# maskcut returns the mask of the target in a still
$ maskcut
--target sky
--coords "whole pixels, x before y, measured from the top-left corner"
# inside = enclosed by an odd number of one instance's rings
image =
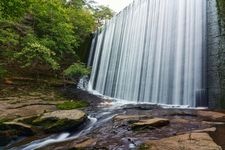
[[[132,0],[95,0],[99,5],[103,5],[107,6],[116,12],[120,12],[120,11],[134,1]]]

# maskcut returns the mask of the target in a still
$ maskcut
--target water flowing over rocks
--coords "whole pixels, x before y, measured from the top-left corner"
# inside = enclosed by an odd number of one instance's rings
[[[0,144],[4,145],[13,142],[5,147],[6,149],[15,148],[21,149],[26,148],[37,148],[45,150],[51,150],[55,149],[59,150],[70,149],[110,149],[108,150],[121,149],[125,150],[130,149],[139,149],[144,143],[149,141],[158,140],[191,133],[207,133],[215,142],[217,144],[223,148],[225,148],[225,126],[223,120],[221,120],[223,112],[215,112],[214,117],[219,119],[210,120],[200,115],[202,111],[209,116],[215,111],[190,109],[164,108],[157,105],[143,104],[130,104],[126,105],[118,104],[111,100],[105,100],[85,92],[70,87],[65,91],[70,99],[75,99],[86,100],[91,103],[88,107],[81,110],[70,110],[66,111],[57,109],[53,104],[57,104],[65,101],[53,101],[49,100],[51,96],[44,95],[36,93],[31,93],[25,96],[21,96],[7,97],[0,99],[0,109],[12,120],[2,120],[2,123],[13,122],[18,125],[32,128],[29,130],[20,130],[23,131],[29,131],[29,132],[18,134],[17,130],[9,128],[0,132],[5,142]],[[157,118],[162,118],[164,124],[159,126],[148,124],[154,120],[158,121]],[[142,124],[134,130],[134,123],[144,123],[148,122],[147,126]],[[16,113],[9,113],[16,109],[22,112],[18,117]],[[72,119],[79,119],[80,116],[82,118],[80,124]],[[2,119],[7,119],[6,115],[0,114]],[[47,99],[38,98],[38,94]],[[35,108],[34,113],[28,113]],[[73,121],[73,123],[67,123],[68,120]],[[20,141],[11,142],[17,139]],[[33,134],[28,134],[31,130]],[[21,138],[21,136],[25,135],[25,138]],[[35,105],[31,105],[33,101]],[[51,108],[53,109],[47,109],[47,107]],[[59,128],[56,126],[60,124]],[[46,109],[50,111],[45,111]]]
[[[8,144],[9,142],[18,138],[21,136],[30,136],[35,134],[35,132],[32,127],[32,126],[27,125],[22,123],[14,122],[3,122],[5,123],[0,123],[0,146],[3,145]]]
[[[99,115],[99,117],[97,122],[93,128],[92,131],[76,139],[71,139],[71,140],[49,145],[42,148],[45,150],[50,150],[55,149],[62,150],[66,147],[69,149],[75,149],[80,148],[88,150],[91,149],[121,149],[125,150],[132,149],[151,149],[151,148],[155,149],[176,150],[180,149],[189,150],[193,150],[197,149],[204,150],[222,150],[221,146],[225,148],[223,145],[225,142],[219,139],[223,139],[223,135],[217,132],[218,128],[222,134],[225,130],[225,126],[220,124],[218,125],[208,123],[201,117],[197,115],[200,110],[188,109],[166,109],[160,108],[145,110],[147,109],[131,108],[125,109],[125,105],[120,108],[109,109],[109,112],[104,109],[102,111]],[[106,117],[111,114],[111,115],[116,114],[110,120]],[[137,128],[133,128],[135,124]],[[216,141],[212,140],[216,139]]]

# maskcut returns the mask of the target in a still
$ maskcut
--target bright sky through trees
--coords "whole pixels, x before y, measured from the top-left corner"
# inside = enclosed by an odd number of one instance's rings
[[[104,5],[109,7],[116,12],[119,12],[120,11],[128,5],[134,1],[132,0],[94,0],[101,5]]]

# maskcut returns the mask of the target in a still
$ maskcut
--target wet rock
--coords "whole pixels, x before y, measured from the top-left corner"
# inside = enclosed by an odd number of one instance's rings
[[[80,142],[75,144],[73,147],[74,148],[78,148],[79,149],[84,148],[88,148],[92,147],[96,144],[97,140],[96,139],[88,138],[90,139],[86,139],[82,141],[80,141]]]
[[[137,121],[141,119],[148,118],[148,116],[144,115],[118,115],[113,118],[115,122],[116,121]]]
[[[128,105],[124,105],[123,108],[124,109],[134,109],[145,110],[160,109],[161,107],[160,106],[155,104],[156,105],[152,104],[126,104]]]
[[[147,119],[141,120],[132,124],[133,128],[134,129],[146,127],[148,128],[148,127],[152,128],[153,127],[160,127],[165,126],[169,124],[169,120],[168,119],[160,118],[154,118],[152,119]]]
[[[48,113],[43,114],[42,116],[36,119],[32,122],[32,124],[37,126],[44,130],[46,132],[58,132],[73,129],[77,127],[85,121],[87,117],[85,113],[83,111],[79,110],[59,110],[61,111],[56,111]]]
[[[190,109],[167,109],[168,111],[167,110],[165,116],[187,116],[196,117],[197,115],[197,114],[196,110]]]
[[[16,140],[17,139],[21,136],[29,136],[34,135],[34,132],[31,126],[21,123],[15,122],[5,122],[0,124],[0,146],[2,146],[6,145],[12,141],[12,140]]]
[[[190,123],[190,120],[188,120],[180,118],[174,118],[176,119],[172,119],[171,122],[176,123],[186,124]]]
[[[192,150],[222,150],[222,148],[216,144],[210,136],[206,133],[193,133],[189,134],[185,134],[171,137],[158,140],[154,140],[145,142],[145,144],[140,147],[143,148],[143,147],[147,150],[147,149],[152,150]]]
[[[213,128],[208,128],[200,130],[196,130],[192,131],[192,133],[196,133],[209,132],[215,132],[216,131],[216,127],[211,127]]]
[[[225,125],[225,122],[212,122],[206,121],[202,121],[203,124],[216,125]]]
[[[201,117],[206,121],[214,121],[221,122],[225,122],[225,113],[220,112],[208,111],[198,111],[197,113],[199,117]]]

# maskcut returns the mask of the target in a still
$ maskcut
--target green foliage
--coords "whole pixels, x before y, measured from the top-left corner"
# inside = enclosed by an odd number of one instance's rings
[[[55,70],[59,69],[59,64],[54,60],[55,53],[46,47],[36,42],[37,43],[28,43],[26,47],[25,47],[19,52],[15,53],[15,59],[19,60],[22,64],[23,66],[21,67],[37,67],[37,66],[42,64],[43,65],[48,65],[51,69]]]
[[[30,2],[29,0],[1,0],[0,3],[0,16],[1,14],[0,18],[9,19],[14,19],[20,17],[24,15],[26,11],[29,6]]]
[[[69,110],[74,109],[83,108],[88,106],[88,103],[85,101],[69,101],[65,102],[61,104],[57,104],[56,107],[61,110]]]
[[[90,74],[90,68],[87,68],[84,64],[78,63],[76,63],[70,66],[65,70],[64,71],[64,75],[68,77],[73,78],[79,77]]]
[[[70,20],[74,28],[73,29],[74,33],[76,33],[75,37],[76,37],[78,44],[78,45],[84,41],[87,36],[93,31],[95,26],[95,22],[94,18],[91,13],[91,12],[86,9],[77,10],[73,8],[68,8],[68,12],[66,13],[70,14],[69,16],[69,20]]]
[[[116,12],[114,12],[109,8],[105,6],[101,6],[103,5],[100,6],[95,9],[94,10],[94,15],[97,21],[97,26],[99,27],[103,25],[105,20],[110,20],[108,19],[112,18],[115,13]]]
[[[9,28],[5,29],[0,29],[0,39],[1,47],[4,46],[7,48],[9,48],[15,46],[19,43],[18,39],[19,37],[17,33],[11,29]]]
[[[36,1],[32,3],[31,9],[31,13],[33,17],[34,35],[35,33],[36,37],[41,41],[39,42],[53,51],[60,57],[63,53],[75,54],[74,50],[78,45],[78,40],[73,30],[73,24],[70,22],[69,17],[67,13],[67,8],[63,7],[63,5],[61,1],[57,0],[48,1],[44,0],[39,0],[41,1]]]
[[[6,20],[2,21],[0,19],[0,47],[1,49],[10,50],[14,50],[15,48],[19,43],[19,35],[14,28],[15,23],[11,21],[4,21]]]
[[[84,65],[80,64],[73,64],[81,61],[78,55],[78,51],[81,52],[81,46],[90,35],[96,28],[101,20],[108,19],[112,16],[111,10],[103,6],[97,7],[93,7],[85,0],[37,0],[0,0],[0,63],[21,68],[27,68],[35,70],[36,73],[44,70],[38,68],[49,68],[48,74],[53,72],[51,70],[58,70],[57,73],[61,75],[63,69],[66,76],[71,77],[89,74],[89,69],[86,69]],[[71,67],[64,69],[71,65]]]

